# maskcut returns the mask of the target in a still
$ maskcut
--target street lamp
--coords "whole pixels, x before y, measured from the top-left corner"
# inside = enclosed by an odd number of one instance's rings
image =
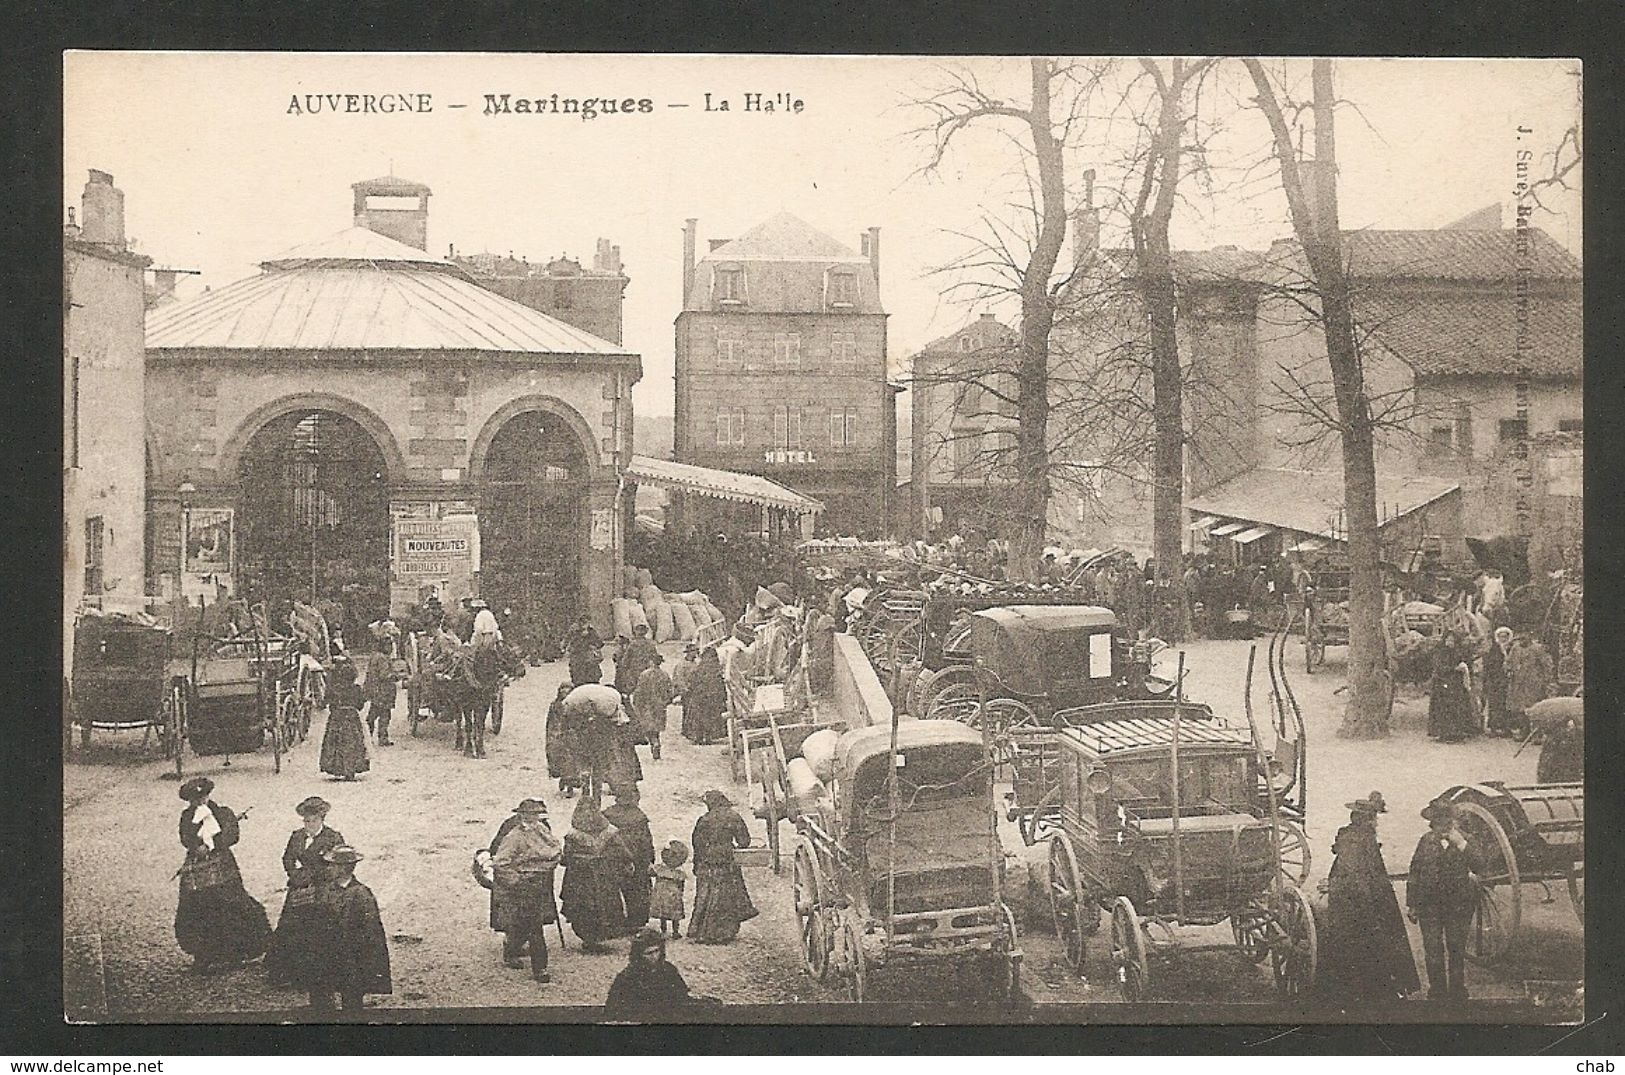
[[[177,578],[177,593],[184,601],[184,579],[185,575],[190,499],[197,491],[197,487],[187,477],[183,478],[177,489],[180,507],[179,524],[180,548]]]

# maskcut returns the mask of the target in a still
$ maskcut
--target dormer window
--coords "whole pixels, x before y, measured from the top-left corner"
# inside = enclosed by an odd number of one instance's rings
[[[718,266],[714,271],[714,298],[719,305],[744,305],[746,297],[744,271],[741,266]]]
[[[960,337],[960,351],[965,352],[973,351],[974,341],[969,335]]]
[[[831,309],[850,309],[856,304],[857,282],[855,272],[835,270],[830,273],[827,286],[828,304]]]

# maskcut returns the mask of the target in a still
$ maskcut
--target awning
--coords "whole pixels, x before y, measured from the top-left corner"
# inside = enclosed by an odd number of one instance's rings
[[[1327,543],[1325,539],[1314,537],[1309,537],[1290,546],[1288,551],[1295,552],[1305,552],[1316,551],[1326,547]]]
[[[1217,516],[1206,515],[1190,524],[1189,529],[1193,531],[1202,531],[1212,526],[1220,520]]]
[[[1231,536],[1231,540],[1238,544],[1248,544],[1276,531],[1271,527],[1253,527],[1242,532]]]
[[[823,503],[762,476],[633,455],[624,475],[632,481],[728,501],[752,503],[805,515],[823,512]]]
[[[1221,526],[1216,527],[1209,532],[1209,536],[1216,537],[1221,537],[1236,533],[1245,529],[1246,523],[1227,523]]]

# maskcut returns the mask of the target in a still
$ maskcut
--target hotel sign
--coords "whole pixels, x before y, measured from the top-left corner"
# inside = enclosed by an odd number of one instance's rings
[[[771,449],[764,452],[764,463],[773,464],[815,464],[817,460],[813,452],[806,450]]]

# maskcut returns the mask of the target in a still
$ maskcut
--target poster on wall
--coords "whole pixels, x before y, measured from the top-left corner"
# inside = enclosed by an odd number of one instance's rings
[[[234,510],[229,508],[194,508],[185,513],[185,570],[188,574],[211,575],[227,575],[231,573],[233,564]]]
[[[614,510],[610,508],[593,509],[590,539],[591,548],[596,551],[606,550],[612,547],[615,516]]]

